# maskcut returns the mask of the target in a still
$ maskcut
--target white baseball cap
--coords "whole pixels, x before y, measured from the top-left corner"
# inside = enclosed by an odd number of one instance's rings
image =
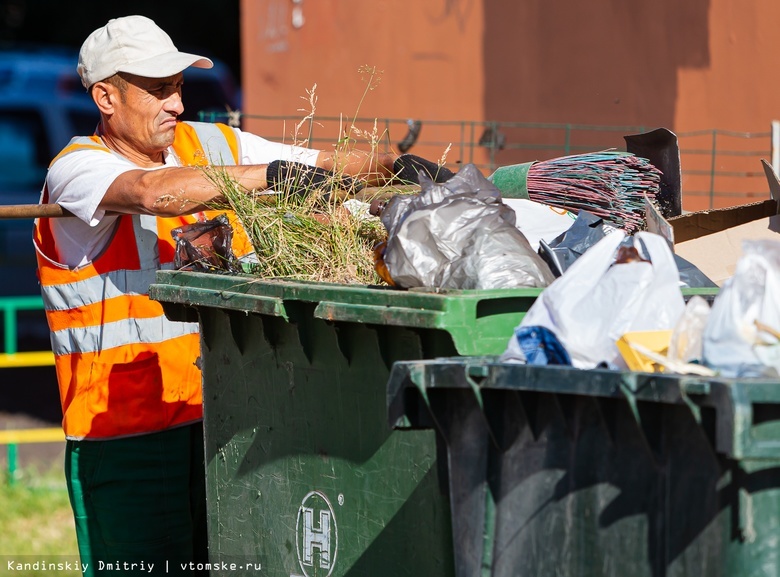
[[[178,51],[169,36],[150,19],[139,15],[110,19],[107,24],[91,33],[82,46],[80,50],[77,70],[84,86],[88,88],[96,82],[104,80],[118,72],[125,72],[149,78],[163,78],[174,75],[191,66],[202,68],[211,68],[214,64],[209,58]]]

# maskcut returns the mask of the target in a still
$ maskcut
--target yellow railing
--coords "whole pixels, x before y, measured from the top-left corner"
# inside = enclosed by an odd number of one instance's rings
[[[13,368],[28,367],[51,366],[54,364],[54,357],[52,351],[36,351],[34,352],[28,352],[6,353],[0,354],[0,368]]]
[[[23,310],[43,310],[43,305],[41,297],[26,296],[24,297],[0,297],[0,310],[3,314],[4,334],[4,351],[0,355],[0,368],[16,368],[50,366],[54,365],[54,357],[51,351],[18,352],[17,312]],[[65,439],[63,430],[59,427],[53,428],[0,430],[0,445],[7,446],[7,471],[9,483],[14,483],[18,466],[18,444],[63,442]]]
[[[14,445],[31,443],[60,442],[65,440],[64,432],[61,427],[55,427],[51,428],[25,429],[0,430],[0,445]]]
[[[6,467],[8,483],[11,485],[15,484],[17,478],[18,464],[18,444],[41,443],[61,443],[65,441],[65,437],[62,428],[58,427],[52,428],[24,429],[0,430],[0,445],[5,445],[7,448],[7,467]]]

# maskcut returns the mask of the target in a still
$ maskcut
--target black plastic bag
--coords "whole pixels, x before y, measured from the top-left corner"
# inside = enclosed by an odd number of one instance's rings
[[[555,276],[559,277],[589,248],[594,245],[604,237],[608,231],[615,230],[611,224],[605,231],[603,219],[585,210],[581,210],[570,228],[548,243],[540,239],[539,254],[548,265]]]

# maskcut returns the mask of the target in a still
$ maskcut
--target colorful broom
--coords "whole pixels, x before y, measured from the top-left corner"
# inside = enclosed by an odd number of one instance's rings
[[[645,227],[645,195],[651,202],[659,199],[663,173],[647,159],[629,152],[607,150],[599,152],[580,154],[502,167],[498,168],[489,178],[505,198],[525,198],[576,213],[586,210],[624,229],[630,234]],[[399,181],[417,183],[419,171],[424,171],[437,182],[445,182],[454,175],[451,171],[423,158],[409,154],[404,154],[396,160],[394,168]]]
[[[566,156],[543,161],[508,166],[497,169],[489,178],[506,198],[525,198],[576,213],[580,210],[586,210],[626,230],[630,234],[645,227],[644,196],[653,202],[660,191],[662,173],[646,159],[626,152],[609,150],[598,152]]]

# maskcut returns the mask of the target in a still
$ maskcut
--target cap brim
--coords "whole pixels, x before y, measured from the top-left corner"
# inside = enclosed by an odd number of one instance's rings
[[[173,52],[160,55],[142,61],[124,65],[118,68],[118,72],[124,72],[150,78],[163,78],[175,75],[191,66],[208,69],[213,67],[213,62],[208,58],[192,54],[181,52]]]

